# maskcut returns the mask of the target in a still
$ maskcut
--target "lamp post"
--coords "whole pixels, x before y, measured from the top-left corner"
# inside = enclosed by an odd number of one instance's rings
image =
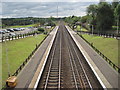
[[[80,21],[81,21],[80,24],[80,32],[82,32],[82,18],[81,16]]]
[[[93,36],[93,32],[94,28],[92,24],[92,26],[92,34]]]
[[[116,18],[118,18],[117,21],[117,36],[119,33],[119,16]]]

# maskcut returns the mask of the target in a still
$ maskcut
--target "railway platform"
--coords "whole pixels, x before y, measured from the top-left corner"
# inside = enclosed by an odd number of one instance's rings
[[[34,54],[32,57],[23,69],[19,74],[17,77],[18,81],[18,83],[16,87],[14,88],[28,88],[30,83],[31,83],[31,81],[38,67],[41,62],[41,61],[44,56],[45,52],[49,53],[48,47],[50,49],[51,48],[50,45],[52,45],[53,42],[57,31],[58,30],[58,26],[56,26],[52,31],[43,42],[38,49]]]
[[[120,78],[120,77],[119,73],[114,70],[100,55],[95,52],[93,48],[88,45],[77,33],[73,31],[70,27],[66,26],[67,29],[75,42],[80,50],[87,61],[89,65],[93,71],[97,78],[101,84],[103,88],[118,88],[116,89],[120,88],[119,82]]]
[[[86,73],[90,74],[89,71],[90,68],[91,68],[96,77],[100,84],[103,88],[120,88],[120,87],[118,84],[118,80],[120,77],[120,76],[106,61],[89,46],[79,35],[70,28],[67,25],[66,28],[70,35],[69,34],[68,36],[67,31],[65,35],[65,29],[62,25],[60,29],[58,25],[50,34],[41,45],[35,53],[31,59],[19,74],[18,77],[18,86],[17,84],[16,88],[37,88],[39,83],[41,87],[40,81],[39,81],[41,76],[42,77],[42,72],[44,77],[44,72],[46,77],[46,74],[47,70],[46,68],[46,72],[43,70],[47,61],[49,62],[49,58],[52,62],[51,58],[52,58],[54,54],[55,62],[53,58],[53,62],[54,61],[53,65],[60,69],[56,71],[58,74],[59,72],[59,79],[60,85],[58,86],[62,85],[61,82],[60,77],[63,77],[63,81],[67,81],[65,80],[64,79],[64,75],[69,75],[65,73],[67,72],[67,70],[62,68],[68,67],[67,69],[71,70],[69,65],[71,65],[71,67],[73,63],[73,65],[75,70],[77,73],[79,77],[79,72],[80,70],[77,71],[77,69],[81,66],[74,63],[78,62],[77,59],[80,56],[76,53],[80,51],[84,57],[85,59],[82,60],[87,61],[88,65],[86,66],[90,66],[87,71],[85,68]],[[60,60],[66,60],[66,64],[62,61],[63,64],[59,61],[60,64],[57,67],[57,63],[56,65],[59,56],[61,57]],[[69,61],[68,57],[69,55],[74,59],[70,59],[70,60],[74,60],[75,59],[76,61]],[[50,82],[52,80],[50,76],[47,80],[47,77],[46,80]],[[71,79],[68,79],[69,82],[62,82],[65,83],[69,83]],[[96,82],[94,82],[90,84],[93,86]],[[88,75],[89,80],[92,76],[90,75]],[[75,81],[77,78],[73,73],[73,76],[75,76]],[[95,81],[94,78],[90,80],[91,83],[91,80]],[[76,81],[76,84],[74,85],[78,85],[77,82],[79,81]],[[67,61],[68,61],[72,64],[67,64],[69,63]],[[60,66],[62,65],[66,66],[64,67]],[[48,69],[48,71],[51,70],[53,69]],[[70,39],[70,37],[71,35],[72,39]],[[73,43],[75,42],[76,44],[74,45]],[[49,55],[50,51],[52,53]],[[50,66],[48,62],[48,67]],[[43,77],[43,83],[44,81],[45,77],[44,79]],[[53,74],[53,70],[50,74],[52,73]],[[77,68],[75,69],[75,67],[79,67]],[[70,72],[68,71],[68,73],[72,73]],[[58,35],[57,30],[59,33]],[[61,49],[61,52],[60,51],[59,49]],[[72,46],[69,46],[70,44]],[[54,47],[51,46],[56,46],[53,48]],[[58,48],[55,49],[55,48],[56,47]],[[52,47],[53,49],[53,50],[51,49]],[[67,56],[64,55],[68,54],[67,55]],[[69,47],[67,48],[68,45]],[[85,65],[87,64],[82,64]],[[41,80],[42,83],[42,78]],[[68,37],[66,38],[64,37]],[[56,44],[55,42],[56,40]],[[66,42],[66,46],[65,44]],[[78,50],[77,48],[78,46]],[[61,54],[59,53],[63,53]],[[45,66],[47,67],[47,65]],[[73,69],[72,71],[74,71]],[[55,70],[54,72],[55,74]],[[49,76],[49,74],[47,75]],[[59,28],[59,31],[58,29]],[[68,38],[69,37],[69,40]],[[61,41],[62,40],[64,41]],[[77,47],[74,47],[75,46]],[[65,53],[67,54],[64,54]],[[64,59],[61,59],[62,58]],[[77,66],[74,66],[75,65]],[[48,80],[49,79],[51,80]],[[64,85],[63,86],[64,88]]]

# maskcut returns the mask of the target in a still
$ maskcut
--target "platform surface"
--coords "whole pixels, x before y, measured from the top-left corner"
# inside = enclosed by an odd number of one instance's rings
[[[17,77],[18,81],[18,83],[16,87],[14,88],[28,88],[29,84],[30,84],[35,72],[36,72],[37,68],[40,63],[43,56],[49,44],[55,33],[56,29],[56,27],[55,27],[43,42],[34,54],[26,65],[23,69],[18,75]]]
[[[88,61],[91,65],[92,69],[94,69],[95,72],[98,76],[101,81],[101,83],[103,83],[106,88],[120,88],[120,86],[118,82],[120,79],[120,74],[111,67],[100,55],[96,52],[95,51],[92,47],[87,44],[79,35],[70,28],[67,26],[65,26],[69,29],[68,30],[70,33],[72,35],[79,46],[79,48],[83,51],[81,51],[85,56],[86,54],[85,59],[86,57]]]

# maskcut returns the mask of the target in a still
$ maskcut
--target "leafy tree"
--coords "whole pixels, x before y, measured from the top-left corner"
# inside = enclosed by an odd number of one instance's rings
[[[96,10],[98,10],[98,6],[94,4],[93,4],[91,5],[87,8],[87,13],[89,17],[89,20],[88,18],[90,25],[90,29],[92,29],[92,25],[93,26],[95,30],[96,22],[96,16],[98,11]]]
[[[120,5],[119,3],[115,9],[115,17],[118,28],[119,30],[120,24]],[[118,34],[118,31],[117,32]]]
[[[115,18],[116,16],[118,20],[119,19],[120,22],[120,5],[119,3],[115,9]]]
[[[111,7],[111,5],[105,2],[101,3],[100,3],[98,7],[98,10],[96,18],[97,16],[97,30],[100,32],[106,32],[106,30],[110,30],[112,27],[114,19],[114,13]]]
[[[44,28],[38,28],[38,32],[39,31],[43,33],[45,31]]]
[[[113,0],[112,5],[113,10],[116,8],[119,3],[119,0],[118,0],[114,2]]]
[[[86,23],[89,18],[87,14],[86,16],[81,17],[81,23]]]
[[[52,20],[51,22],[48,22],[47,26],[53,26],[51,27],[55,26],[55,24]]]

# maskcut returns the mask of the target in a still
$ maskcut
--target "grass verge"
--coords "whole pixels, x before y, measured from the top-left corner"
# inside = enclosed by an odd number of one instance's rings
[[[2,44],[2,85],[5,84],[5,80],[7,79],[8,75],[7,71],[8,71],[7,67],[8,67],[6,63],[6,46],[7,48],[8,61],[10,68],[9,68],[12,75],[15,71],[22,63],[33,50],[35,48],[36,44],[38,44],[47,36],[43,34],[40,35],[34,36],[33,37],[29,37],[22,39],[12,41],[6,42],[6,45],[4,41],[4,43],[1,43],[0,44]]]
[[[78,27],[74,30],[80,31],[84,31],[88,31],[88,30],[82,27],[81,26],[77,26]],[[81,30],[80,29],[80,27],[81,27]]]
[[[94,46],[98,49],[106,56],[115,64],[120,67],[118,63],[118,58],[120,58],[120,55],[119,57],[118,53],[120,50],[119,48],[118,50],[118,43],[120,40],[117,40],[113,38],[106,38],[98,36],[94,36],[85,34],[81,35],[88,41],[91,43],[93,43]]]

